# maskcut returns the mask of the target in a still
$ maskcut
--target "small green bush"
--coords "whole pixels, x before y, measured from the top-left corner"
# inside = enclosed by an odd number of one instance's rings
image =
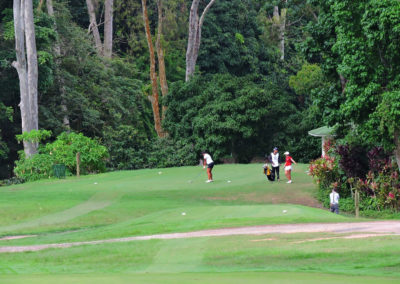
[[[53,157],[47,154],[36,154],[29,158],[26,158],[24,152],[20,152],[20,159],[16,163],[16,167],[14,168],[14,172],[18,178],[28,181],[33,181],[46,178],[49,178],[53,176],[52,166],[54,162]]]
[[[65,164],[67,171],[67,175],[76,172],[76,156],[77,152],[80,152],[80,168],[82,174],[101,172],[105,172],[106,168],[105,164],[108,157],[108,152],[105,146],[100,145],[98,141],[94,140],[83,135],[84,134],[70,133],[63,133],[59,135],[53,143],[49,143],[44,146],[40,145],[39,148],[39,153],[27,159],[23,151],[20,152],[20,159],[16,163],[14,170],[15,175],[19,178],[28,181],[32,181],[45,178],[49,178],[53,176],[53,164]]]
[[[46,145],[44,150],[48,155],[52,156],[54,162],[58,164],[64,164],[70,172],[76,172],[76,154],[80,151],[80,169],[83,174],[100,172],[104,172],[106,169],[105,162],[109,155],[107,148],[99,144],[99,142],[83,135],[82,133],[61,133],[54,142]]]
[[[355,207],[354,200],[351,198],[341,198],[339,203],[339,207],[341,211],[348,212],[355,212]]]

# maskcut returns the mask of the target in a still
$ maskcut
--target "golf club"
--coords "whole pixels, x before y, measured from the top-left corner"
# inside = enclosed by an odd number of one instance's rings
[[[203,172],[203,170],[201,170],[201,172],[200,170],[198,174],[196,174],[196,176],[192,179],[187,182],[191,183],[199,177]]]

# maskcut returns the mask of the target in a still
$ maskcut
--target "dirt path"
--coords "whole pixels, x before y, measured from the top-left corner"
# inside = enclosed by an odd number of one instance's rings
[[[253,235],[302,233],[320,232],[339,233],[355,233],[386,234],[400,235],[400,221],[375,221],[373,222],[347,223],[321,223],[299,224],[277,225],[270,225],[232,228],[228,228],[179,233],[160,234],[152,235],[110,239],[106,240],[88,241],[65,243],[48,244],[25,246],[6,246],[0,247],[0,253],[7,253],[33,251],[38,251],[51,248],[66,248],[74,246],[87,245],[92,245],[108,243],[125,242],[146,240],[159,239],[177,239],[186,238],[209,237],[214,237],[240,235]]]

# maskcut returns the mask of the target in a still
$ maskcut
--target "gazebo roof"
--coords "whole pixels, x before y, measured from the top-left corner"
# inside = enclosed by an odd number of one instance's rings
[[[309,135],[316,137],[334,136],[336,136],[333,133],[335,128],[331,127],[324,126],[316,129],[314,129],[308,132]]]

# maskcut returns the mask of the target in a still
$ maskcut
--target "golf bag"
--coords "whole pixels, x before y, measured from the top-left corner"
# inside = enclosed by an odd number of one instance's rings
[[[266,176],[269,179],[267,180],[273,181],[275,180],[275,176],[271,169],[270,168],[266,163],[263,167],[263,171]]]

